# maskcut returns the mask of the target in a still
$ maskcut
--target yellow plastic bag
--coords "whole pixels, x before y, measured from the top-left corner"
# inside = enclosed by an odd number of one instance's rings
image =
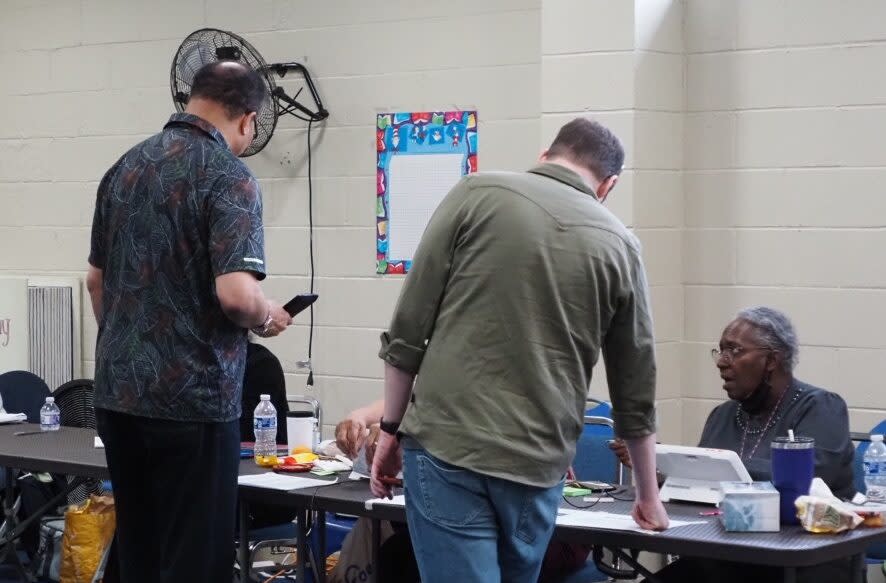
[[[62,559],[60,578],[60,583],[90,583],[100,563],[103,553],[111,541],[115,528],[115,511],[113,498],[109,496],[93,496],[83,504],[70,507],[65,514],[65,526],[62,544]]]

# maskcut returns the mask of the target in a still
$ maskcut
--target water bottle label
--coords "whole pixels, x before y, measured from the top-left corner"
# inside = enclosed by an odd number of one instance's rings
[[[881,462],[875,461],[864,461],[863,466],[865,475],[870,476],[878,476],[882,474]]]
[[[48,426],[52,426],[59,425],[60,421],[60,413],[41,413],[41,425]]]
[[[886,502],[886,489],[880,486],[874,485],[866,485],[866,497],[869,502]]]
[[[276,417],[254,417],[254,430],[267,429],[276,429],[277,423]]]

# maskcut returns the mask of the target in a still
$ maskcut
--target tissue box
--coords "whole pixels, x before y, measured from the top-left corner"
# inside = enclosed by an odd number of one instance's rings
[[[727,531],[742,532],[777,532],[780,528],[780,522],[779,509],[780,497],[779,493],[769,481],[748,483],[738,482],[721,482],[720,487],[723,498],[719,505],[721,512],[721,521]]]

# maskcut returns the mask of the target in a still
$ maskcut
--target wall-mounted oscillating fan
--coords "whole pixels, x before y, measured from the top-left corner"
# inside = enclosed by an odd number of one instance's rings
[[[190,97],[191,85],[196,72],[204,65],[220,60],[238,60],[260,73],[267,86],[269,99],[256,114],[257,132],[252,142],[241,156],[250,156],[262,150],[271,138],[280,115],[291,114],[305,121],[316,122],[327,118],[329,114],[322,104],[320,97],[306,68],[301,64],[294,62],[267,64],[254,47],[241,37],[233,33],[216,29],[206,28],[195,31],[186,37],[176,52],[171,66],[170,83],[172,96],[176,109],[180,112],[184,110]],[[283,78],[289,71],[302,74],[314,105],[314,111],[304,106],[297,99],[301,90],[294,96],[288,95],[283,88],[276,85],[274,77]]]

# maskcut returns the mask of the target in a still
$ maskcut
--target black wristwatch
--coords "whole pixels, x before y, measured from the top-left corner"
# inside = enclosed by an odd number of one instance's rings
[[[382,418],[379,424],[381,432],[382,431],[396,437],[400,426],[400,422],[390,422],[386,421]]]

